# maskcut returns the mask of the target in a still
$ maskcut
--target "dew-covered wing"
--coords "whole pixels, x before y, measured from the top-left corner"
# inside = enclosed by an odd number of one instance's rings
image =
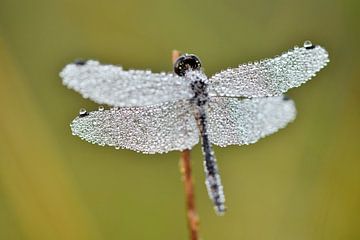
[[[326,50],[320,46],[313,45],[309,42],[305,42],[303,47],[297,47],[277,57],[270,59],[265,59],[258,62],[241,65],[236,68],[228,69],[216,74],[209,79],[209,87],[210,95],[215,96],[251,97],[278,96],[286,92],[291,88],[297,87],[309,80],[329,62],[328,54]]]
[[[100,104],[104,104],[116,106],[139,106],[152,105],[171,101],[191,98],[193,95],[188,83],[182,78],[170,73],[153,73],[150,71],[134,70],[124,71],[121,67],[112,65],[105,65],[101,64],[97,61],[91,60],[69,64],[61,71],[60,75],[63,80],[63,84],[80,93],[84,98],[88,98]]]
[[[296,109],[293,101],[283,96],[276,96],[278,97],[256,98],[239,100],[235,98],[225,97],[215,97],[211,98],[208,107],[209,138],[212,143],[219,146],[235,145],[239,145],[255,143],[257,141],[261,138],[271,134],[286,126],[290,122],[294,120],[296,116]]]
[[[199,135],[194,117],[192,108],[189,102],[185,101],[170,102],[163,104],[151,106],[135,107],[124,107],[95,111],[76,117],[71,124],[72,133],[89,142],[95,144],[111,146],[118,148],[124,148],[145,153],[162,153],[174,150],[180,150],[189,149],[198,143]]]

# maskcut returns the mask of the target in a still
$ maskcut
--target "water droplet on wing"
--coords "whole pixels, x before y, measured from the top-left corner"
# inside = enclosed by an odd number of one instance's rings
[[[311,41],[307,40],[306,40],[303,45],[306,49],[312,49],[314,47]]]
[[[85,108],[81,108],[79,111],[79,115],[80,117],[84,117],[84,116],[88,115],[88,113],[86,109]]]

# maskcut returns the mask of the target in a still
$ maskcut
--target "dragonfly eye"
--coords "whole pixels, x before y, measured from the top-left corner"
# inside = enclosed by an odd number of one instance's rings
[[[195,55],[191,54],[186,54],[179,57],[174,64],[174,71],[177,75],[182,76],[184,76],[186,72],[187,71],[191,69],[193,70],[197,70],[201,68],[201,62],[199,58]]]

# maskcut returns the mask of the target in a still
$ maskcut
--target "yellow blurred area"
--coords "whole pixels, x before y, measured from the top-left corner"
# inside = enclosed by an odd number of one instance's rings
[[[171,50],[175,49],[196,54],[201,58],[206,72],[209,76],[219,70],[246,62],[276,55],[308,39],[327,48],[330,54],[330,64],[308,83],[288,93],[295,100],[298,112],[296,121],[277,133],[249,146],[222,148],[215,147],[229,208],[224,218],[216,216],[208,199],[204,184],[201,152],[199,146],[194,149],[192,155],[196,192],[196,200],[200,216],[202,239],[283,240],[311,239],[346,240],[360,239],[360,148],[359,144],[360,98],[360,18],[358,1],[287,1],[283,0],[223,1],[144,1],[43,0],[21,1],[0,0],[0,98],[2,106],[0,113],[0,240],[143,239],[187,239],[183,190],[178,165],[179,152],[160,155],[144,155],[129,151],[91,145],[71,135],[69,124],[81,107],[96,109],[97,105],[63,86],[58,75],[64,65],[77,58],[93,58],[108,63],[120,64],[125,68],[133,68],[171,71]]]

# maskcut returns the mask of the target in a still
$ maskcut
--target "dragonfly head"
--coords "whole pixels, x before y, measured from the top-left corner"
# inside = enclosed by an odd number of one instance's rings
[[[196,55],[192,54],[184,54],[177,59],[174,64],[174,71],[177,75],[182,76],[184,76],[187,70],[200,70],[201,68],[201,62],[199,58]]]

